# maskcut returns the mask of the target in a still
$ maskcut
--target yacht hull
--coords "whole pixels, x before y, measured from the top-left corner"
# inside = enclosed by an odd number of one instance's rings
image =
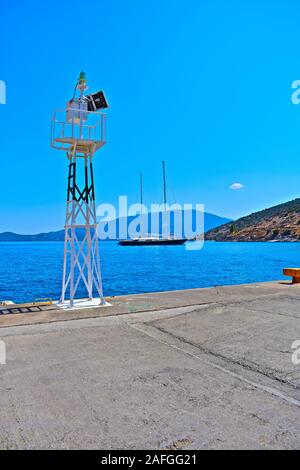
[[[128,240],[120,240],[117,244],[124,246],[144,246],[163,245],[180,245],[184,244],[187,240],[187,239],[142,239],[130,239]]]

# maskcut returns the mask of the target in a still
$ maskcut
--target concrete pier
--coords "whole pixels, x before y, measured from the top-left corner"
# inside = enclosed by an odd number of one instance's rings
[[[72,311],[62,311],[53,306],[34,312],[0,316],[0,339],[6,344],[7,364],[0,366],[0,448],[5,449],[66,449],[89,448],[116,449],[228,449],[300,449],[300,366],[292,362],[292,343],[300,338],[300,285],[282,281],[276,282],[117,297],[108,299],[113,305],[109,307]]]

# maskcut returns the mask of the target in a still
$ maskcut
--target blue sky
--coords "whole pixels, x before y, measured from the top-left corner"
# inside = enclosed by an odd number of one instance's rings
[[[139,172],[143,172],[146,203],[161,202],[161,159],[166,160],[170,192],[179,203],[204,203],[207,211],[234,218],[300,196],[300,107],[291,103],[291,83],[300,77],[299,40],[299,2],[274,0],[218,1],[206,2],[198,0],[129,0],[41,1],[1,0],[1,51],[0,78],[7,84],[7,105],[0,105],[0,215],[0,231],[9,230],[26,233],[62,228],[64,223],[67,165],[66,155],[50,148],[50,118],[54,109],[61,108],[72,94],[75,80],[82,69],[87,72],[91,92],[103,88],[111,105],[108,114],[108,144],[95,156],[96,201],[116,203],[119,194],[128,194],[130,202],[136,202],[139,188]],[[246,186],[239,190],[228,189],[236,181]]]

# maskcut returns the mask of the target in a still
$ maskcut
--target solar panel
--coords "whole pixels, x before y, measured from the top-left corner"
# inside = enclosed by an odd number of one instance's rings
[[[88,111],[94,112],[100,109],[104,109],[109,107],[108,103],[106,99],[103,91],[100,91],[93,94],[86,95],[85,98],[87,100],[88,104]]]

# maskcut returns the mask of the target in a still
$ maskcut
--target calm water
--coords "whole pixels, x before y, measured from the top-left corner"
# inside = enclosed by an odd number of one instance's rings
[[[104,294],[111,295],[180,289],[273,280],[283,278],[281,269],[285,266],[300,266],[300,243],[222,243],[206,242],[203,249],[199,251],[187,251],[184,246],[136,247],[121,247],[115,242],[101,242],[101,254]],[[17,302],[28,301],[44,297],[59,298],[62,266],[63,243],[57,242],[25,243],[0,243],[0,300],[8,299]]]

